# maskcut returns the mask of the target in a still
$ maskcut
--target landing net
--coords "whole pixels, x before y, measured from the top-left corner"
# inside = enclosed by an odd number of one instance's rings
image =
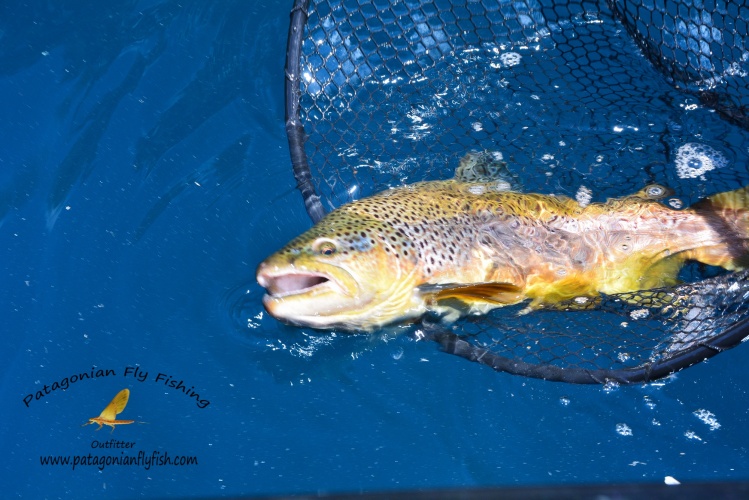
[[[308,213],[314,222],[339,205],[396,186],[419,181],[451,178],[460,158],[471,150],[501,156],[525,192],[555,193],[574,197],[582,204],[630,194],[653,182],[670,187],[675,194],[663,202],[678,210],[712,194],[749,185],[749,9],[737,2],[688,0],[627,1],[471,0],[296,0],[292,11],[286,70],[287,127],[293,167]],[[520,308],[499,309],[487,316],[464,319],[448,328],[426,322],[423,331],[447,351],[509,373],[577,383],[642,382],[662,377],[738,344],[749,332],[747,309],[748,273],[719,274],[700,266],[689,266],[681,276],[687,283],[671,289],[614,296],[555,310],[518,314]]]

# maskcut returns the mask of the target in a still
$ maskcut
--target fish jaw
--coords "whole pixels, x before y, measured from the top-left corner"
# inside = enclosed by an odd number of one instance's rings
[[[319,263],[313,266],[306,265],[298,266],[293,263],[273,262],[272,258],[260,264],[257,271],[257,281],[267,292],[263,298],[263,303],[269,314],[285,323],[316,328],[347,327],[346,312],[363,308],[373,300],[374,296],[363,289],[349,272],[342,268],[334,265]]]

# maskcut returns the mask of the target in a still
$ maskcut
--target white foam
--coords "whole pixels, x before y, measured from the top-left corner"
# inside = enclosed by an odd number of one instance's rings
[[[636,320],[642,319],[648,317],[649,313],[649,309],[639,309],[637,310],[631,311],[630,315],[631,319]]]
[[[578,203],[583,208],[589,205],[591,201],[592,197],[592,191],[584,185],[581,185],[578,190],[575,196]]]
[[[675,164],[678,176],[683,179],[690,178],[701,178],[706,172],[725,167],[729,162],[722,153],[715,149],[707,145],[696,143],[686,143],[678,148],[676,153]]]
[[[699,441],[702,441],[702,437],[701,439],[694,431],[688,430],[690,431],[686,431],[684,435],[685,435],[686,438]]]
[[[717,420],[715,414],[705,409],[699,409],[692,413],[708,426],[711,431],[718,429],[722,426]]]
[[[621,435],[624,436],[632,436],[633,434],[632,429],[627,425],[623,423],[620,423],[616,425],[616,432]]]
[[[500,55],[500,60],[506,67],[510,67],[515,66],[519,64],[522,58],[520,54],[516,52],[507,52]]]
[[[602,387],[603,391],[608,394],[612,393],[616,391],[620,388],[620,384],[617,382],[612,380],[608,380]]]

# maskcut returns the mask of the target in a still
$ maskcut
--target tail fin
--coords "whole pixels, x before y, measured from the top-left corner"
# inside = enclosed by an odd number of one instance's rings
[[[721,241],[720,245],[702,247],[688,251],[686,257],[711,265],[719,266],[729,270],[740,270],[749,268],[749,185],[737,190],[713,195],[693,205],[692,209],[698,214],[704,217],[706,221],[719,236]]]

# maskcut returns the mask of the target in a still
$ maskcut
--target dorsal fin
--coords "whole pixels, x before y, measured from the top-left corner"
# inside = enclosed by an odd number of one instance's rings
[[[500,181],[507,184],[507,190],[519,190],[520,184],[515,176],[509,171],[501,153],[496,151],[484,151],[480,152],[469,152],[460,160],[458,168],[456,169],[454,178],[456,181],[468,183],[484,183]]]
[[[720,193],[711,196],[693,206],[693,208],[700,208],[704,209],[709,207],[715,210],[726,209],[749,209],[749,186],[748,186],[732,191]]]

